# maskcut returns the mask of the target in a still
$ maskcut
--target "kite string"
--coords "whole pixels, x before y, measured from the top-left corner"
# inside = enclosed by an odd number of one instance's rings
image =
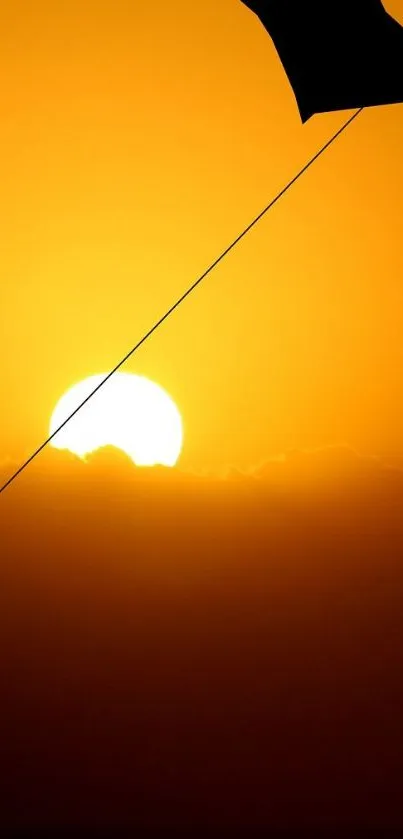
[[[113,368],[76,408],[31,455],[11,476],[0,488],[1,494],[40,453],[62,429],[128,360],[151,336],[201,283],[228,254],[267,213],[280,199],[301,177],[313,164],[334,142],[357,117],[365,109],[361,107],[345,122],[270,202],[204,272],[129,351]]]

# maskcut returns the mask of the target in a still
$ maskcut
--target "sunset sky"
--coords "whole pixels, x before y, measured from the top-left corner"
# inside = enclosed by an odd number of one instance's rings
[[[65,4],[16,0],[1,10],[0,62],[3,81],[0,232],[1,250],[0,346],[2,355],[0,453],[20,461],[47,435],[51,412],[62,393],[82,378],[110,369],[343,122],[348,113],[315,116],[302,127],[291,89],[269,37],[255,16],[237,0],[191,4],[184,2],[72,2]],[[343,136],[124,368],[153,378],[169,392],[181,410],[186,435],[180,466],[196,470],[234,465],[246,469],[290,448],[348,444],[365,453],[397,452],[403,448],[401,368],[403,363],[401,222],[403,111],[400,105],[366,110]],[[402,21],[402,3],[385,4]]]
[[[122,369],[157,382],[174,401],[158,419],[173,418],[167,454],[185,437],[177,467],[136,468],[126,454],[108,445],[83,460],[48,446],[0,497],[0,835],[97,836],[179,837],[272,836],[278,827],[298,837],[325,828],[356,836],[395,827],[402,836],[403,462],[403,252],[402,247],[403,105],[367,109]],[[59,399],[77,383],[110,370],[350,116],[350,112],[321,115],[302,125],[291,89],[270,39],[258,20],[239,0],[152,0],[14,0],[0,9],[1,146],[0,257],[0,487],[44,439]],[[102,419],[117,419],[131,432],[128,393]],[[403,0],[384,4],[403,23]]]

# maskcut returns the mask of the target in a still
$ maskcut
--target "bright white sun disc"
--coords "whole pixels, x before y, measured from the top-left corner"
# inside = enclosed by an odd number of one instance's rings
[[[175,465],[181,451],[183,438],[182,420],[178,409],[171,397],[158,385],[145,377],[126,373],[116,373],[106,382],[55,436],[51,442],[55,448],[68,450],[82,457],[103,446],[111,445],[121,449],[139,466]],[[105,378],[107,374],[100,374],[88,378],[75,385],[62,396],[54,409],[50,423],[50,435],[54,433],[63,423]]]

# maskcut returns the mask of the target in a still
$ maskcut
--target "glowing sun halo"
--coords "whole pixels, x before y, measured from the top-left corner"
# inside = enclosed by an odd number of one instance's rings
[[[54,437],[51,443],[55,448],[68,450],[82,457],[103,446],[112,445],[122,450],[139,466],[165,465],[172,466],[176,463],[182,446],[183,433],[181,416],[171,397],[158,385],[145,377],[124,373],[116,373],[103,386]],[[89,377],[72,387],[61,397],[52,414],[50,425],[51,435],[107,375],[102,374]]]

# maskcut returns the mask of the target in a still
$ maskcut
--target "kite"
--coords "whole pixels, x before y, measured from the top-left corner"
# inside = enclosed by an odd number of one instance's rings
[[[292,87],[303,124],[316,113],[399,103],[403,103],[403,28],[385,9],[381,0],[240,0],[256,14],[271,37]]]

